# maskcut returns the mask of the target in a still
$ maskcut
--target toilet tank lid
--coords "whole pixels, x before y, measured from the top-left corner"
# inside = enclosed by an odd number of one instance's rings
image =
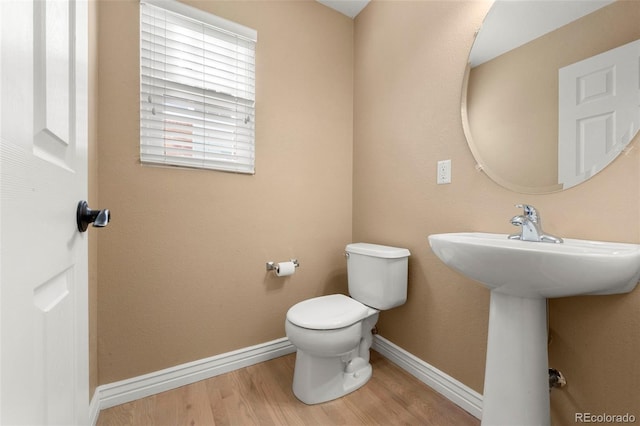
[[[333,295],[322,296],[302,301],[290,308],[286,316],[287,320],[295,325],[304,328],[318,330],[332,330],[347,327],[378,311],[361,303],[342,294],[331,294]]]
[[[410,253],[408,249],[382,245],[367,243],[353,243],[347,245],[345,249],[347,253],[351,253],[383,258],[401,258],[410,256]]]

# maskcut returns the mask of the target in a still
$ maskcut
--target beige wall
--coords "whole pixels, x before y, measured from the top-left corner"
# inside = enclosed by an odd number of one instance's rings
[[[558,69],[640,38],[640,1],[618,1],[567,25],[472,69],[469,75],[467,105],[469,124],[478,160],[492,177],[506,184],[507,188],[529,193],[543,193],[557,190],[558,176]],[[613,28],[617,30],[602,32],[601,28]],[[514,161],[515,157],[524,161]]]
[[[475,162],[465,142],[460,116],[460,95],[467,55],[489,3],[474,1],[373,1],[354,22],[312,1],[194,2],[199,6],[258,30],[257,175],[247,176],[213,172],[141,167],[138,161],[137,1],[99,2],[99,203],[113,211],[113,221],[99,239],[98,359],[99,383],[107,383],[285,336],[282,322],[287,308],[299,300],[321,294],[347,291],[342,248],[352,240],[403,246],[411,249],[409,299],[404,306],[381,313],[379,328],[383,336],[478,391],[482,392],[489,292],[446,268],[430,251],[426,237],[431,233],[463,231],[512,232],[508,219],[518,212],[512,204],[525,201],[540,208],[548,232],[568,237],[640,243],[640,157],[635,148],[586,184],[552,195],[525,196],[505,190],[474,169]],[[551,302],[550,365],[566,373],[570,386],[551,395],[554,424],[572,424],[574,412],[640,413],[637,391],[640,380],[640,290],[629,295],[559,299]],[[264,271],[264,262],[298,257],[302,266],[293,278],[275,279]],[[435,185],[436,160],[453,159],[453,184]]]
[[[138,0],[99,2],[99,183],[100,205],[111,209],[113,216],[109,228],[100,234],[99,247],[98,359],[100,384],[107,383],[283,337],[286,310],[297,301],[329,292],[346,291],[346,270],[342,255],[344,246],[351,241],[353,86],[353,21],[313,1],[189,2],[196,6],[257,30],[257,173],[253,176],[218,172],[151,167],[139,165],[138,144]],[[296,257],[301,265],[293,277],[277,279],[265,270],[266,261],[281,261]]]
[[[519,211],[512,205],[526,201],[538,207],[550,233],[567,237],[640,243],[639,224],[640,157],[636,147],[590,181],[561,193],[546,195],[522,195],[501,188],[475,169],[475,161],[465,141],[460,116],[460,98],[465,66],[474,35],[488,9],[490,2],[434,1],[414,2],[374,0],[355,20],[355,88],[353,238],[359,240],[399,245],[411,249],[409,295],[406,305],[381,314],[379,328],[381,335],[482,393],[488,313],[488,291],[445,267],[430,250],[427,240],[428,234],[459,231],[514,232],[508,220]],[[640,379],[640,289],[623,296],[580,297],[551,300],[550,318],[553,341],[550,348],[550,365],[567,375],[569,386],[551,394],[553,425],[574,424],[574,412],[640,414],[640,401],[637,396]],[[452,159],[453,180],[450,185],[435,185],[437,160]]]

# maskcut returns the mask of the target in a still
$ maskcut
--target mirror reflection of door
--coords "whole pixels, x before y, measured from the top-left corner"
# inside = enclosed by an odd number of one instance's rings
[[[599,171],[615,158],[627,145],[640,127],[640,41],[636,41],[559,69],[559,111],[558,182],[566,188],[576,185]]]

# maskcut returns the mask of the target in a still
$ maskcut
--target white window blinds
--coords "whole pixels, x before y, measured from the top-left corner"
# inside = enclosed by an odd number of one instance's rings
[[[141,3],[140,22],[140,54],[141,76],[140,107],[140,154],[142,162],[177,166],[212,169],[254,174],[255,152],[255,56],[256,31],[176,2],[164,2]]]

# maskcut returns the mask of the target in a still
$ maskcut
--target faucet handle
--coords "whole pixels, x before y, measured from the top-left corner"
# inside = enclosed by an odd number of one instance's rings
[[[540,218],[536,209],[534,206],[526,204],[516,204],[515,207],[520,208],[522,208],[524,212],[524,215],[530,220],[535,223],[539,223],[540,222]]]

